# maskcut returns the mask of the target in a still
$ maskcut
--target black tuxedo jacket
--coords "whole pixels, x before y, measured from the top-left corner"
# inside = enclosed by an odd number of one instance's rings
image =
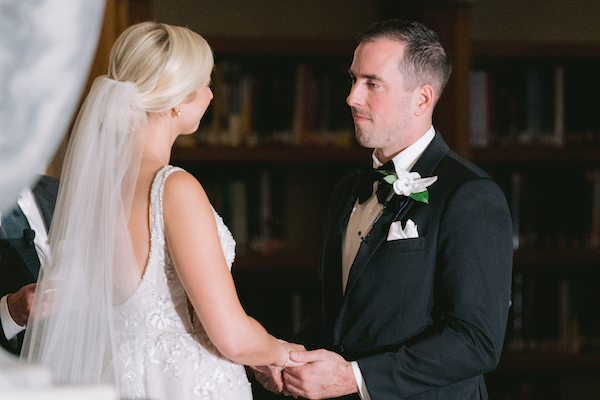
[[[37,276],[32,270],[36,270],[25,264],[24,252],[33,252],[37,258],[37,254],[34,245],[26,242],[22,239],[14,240],[0,239],[0,298],[8,294],[17,292],[21,288],[26,285],[37,281]],[[49,229],[56,201],[59,183],[57,179],[46,176],[42,176],[32,189],[35,200],[40,210],[47,230]],[[8,342],[0,323],[0,345],[9,351],[15,354],[19,354],[22,344],[24,333],[19,334],[16,341]]]
[[[423,177],[438,176],[437,181],[429,187],[429,205],[401,196],[394,196],[361,244],[351,268],[345,294],[341,285],[341,247],[350,213],[356,200],[357,170],[345,176],[334,189],[327,209],[320,265],[320,307],[299,337],[311,348],[323,347],[336,351],[347,359],[358,362],[372,400],[389,399],[488,399],[483,374],[495,369],[501,353],[510,301],[512,258],[511,220],[504,193],[483,171],[462,159],[448,148],[437,132],[435,137],[412,169]],[[402,221],[403,228],[408,218],[417,223],[419,238],[386,241],[392,221]]]

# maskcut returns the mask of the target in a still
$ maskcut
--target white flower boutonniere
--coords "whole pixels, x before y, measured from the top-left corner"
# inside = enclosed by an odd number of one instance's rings
[[[421,178],[420,174],[416,172],[411,172],[400,170],[396,172],[383,170],[378,171],[384,175],[383,180],[392,185],[396,194],[406,196],[420,202],[429,203],[429,194],[427,188],[435,182],[437,181],[437,176],[425,178]]]

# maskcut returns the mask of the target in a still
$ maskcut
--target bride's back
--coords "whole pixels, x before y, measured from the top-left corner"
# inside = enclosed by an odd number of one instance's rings
[[[155,174],[163,166],[158,166],[142,161],[134,194],[128,226],[135,256],[138,265],[140,277],[143,275],[148,260],[150,249],[149,207],[150,205],[150,193],[151,187]]]

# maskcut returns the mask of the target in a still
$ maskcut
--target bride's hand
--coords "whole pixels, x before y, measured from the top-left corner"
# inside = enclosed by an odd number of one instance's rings
[[[289,352],[294,351],[304,351],[306,350],[304,346],[300,344],[291,343],[281,340],[278,341],[287,349],[289,356]],[[288,358],[288,360],[286,364],[286,367],[295,367],[305,364],[303,363],[295,362]]]
[[[274,393],[282,393],[286,395],[291,395],[285,388],[281,372],[282,371],[281,367],[273,366],[251,366],[251,368],[254,372],[255,379],[260,383],[268,390]],[[279,343],[288,351],[288,361],[286,361],[285,367],[293,365],[296,366],[302,364],[289,360],[289,351],[301,351],[305,350],[304,345],[289,343],[278,338]]]
[[[250,368],[253,370],[255,379],[266,389],[272,392],[277,394],[281,393],[284,389],[284,385],[281,372],[276,372],[268,366],[251,366]]]

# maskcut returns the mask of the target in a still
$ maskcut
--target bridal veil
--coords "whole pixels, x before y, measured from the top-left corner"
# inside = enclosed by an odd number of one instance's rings
[[[137,288],[141,279],[128,228],[128,222],[147,132],[148,114],[167,112],[184,101],[199,87],[208,83],[214,63],[211,48],[201,36],[185,28],[152,22],[145,22],[130,27],[118,38],[111,51],[108,75],[96,78],[76,121],[64,163],[59,194],[50,232],[51,260],[40,275],[32,312],[29,320],[21,359],[49,366],[57,383],[98,384],[117,384],[116,374],[127,372],[114,370],[115,338],[112,308],[125,302]]]
[[[38,285],[32,313],[28,324],[22,358],[50,367],[55,382],[66,383],[113,384],[115,380],[112,365],[114,346],[113,307],[127,299],[138,285],[140,279],[127,224],[141,158],[144,140],[141,127],[147,115],[136,106],[138,91],[133,82],[119,82],[104,76],[96,79],[84,104],[75,126],[62,171],[59,195],[50,233],[51,258],[49,264],[44,266]]]

